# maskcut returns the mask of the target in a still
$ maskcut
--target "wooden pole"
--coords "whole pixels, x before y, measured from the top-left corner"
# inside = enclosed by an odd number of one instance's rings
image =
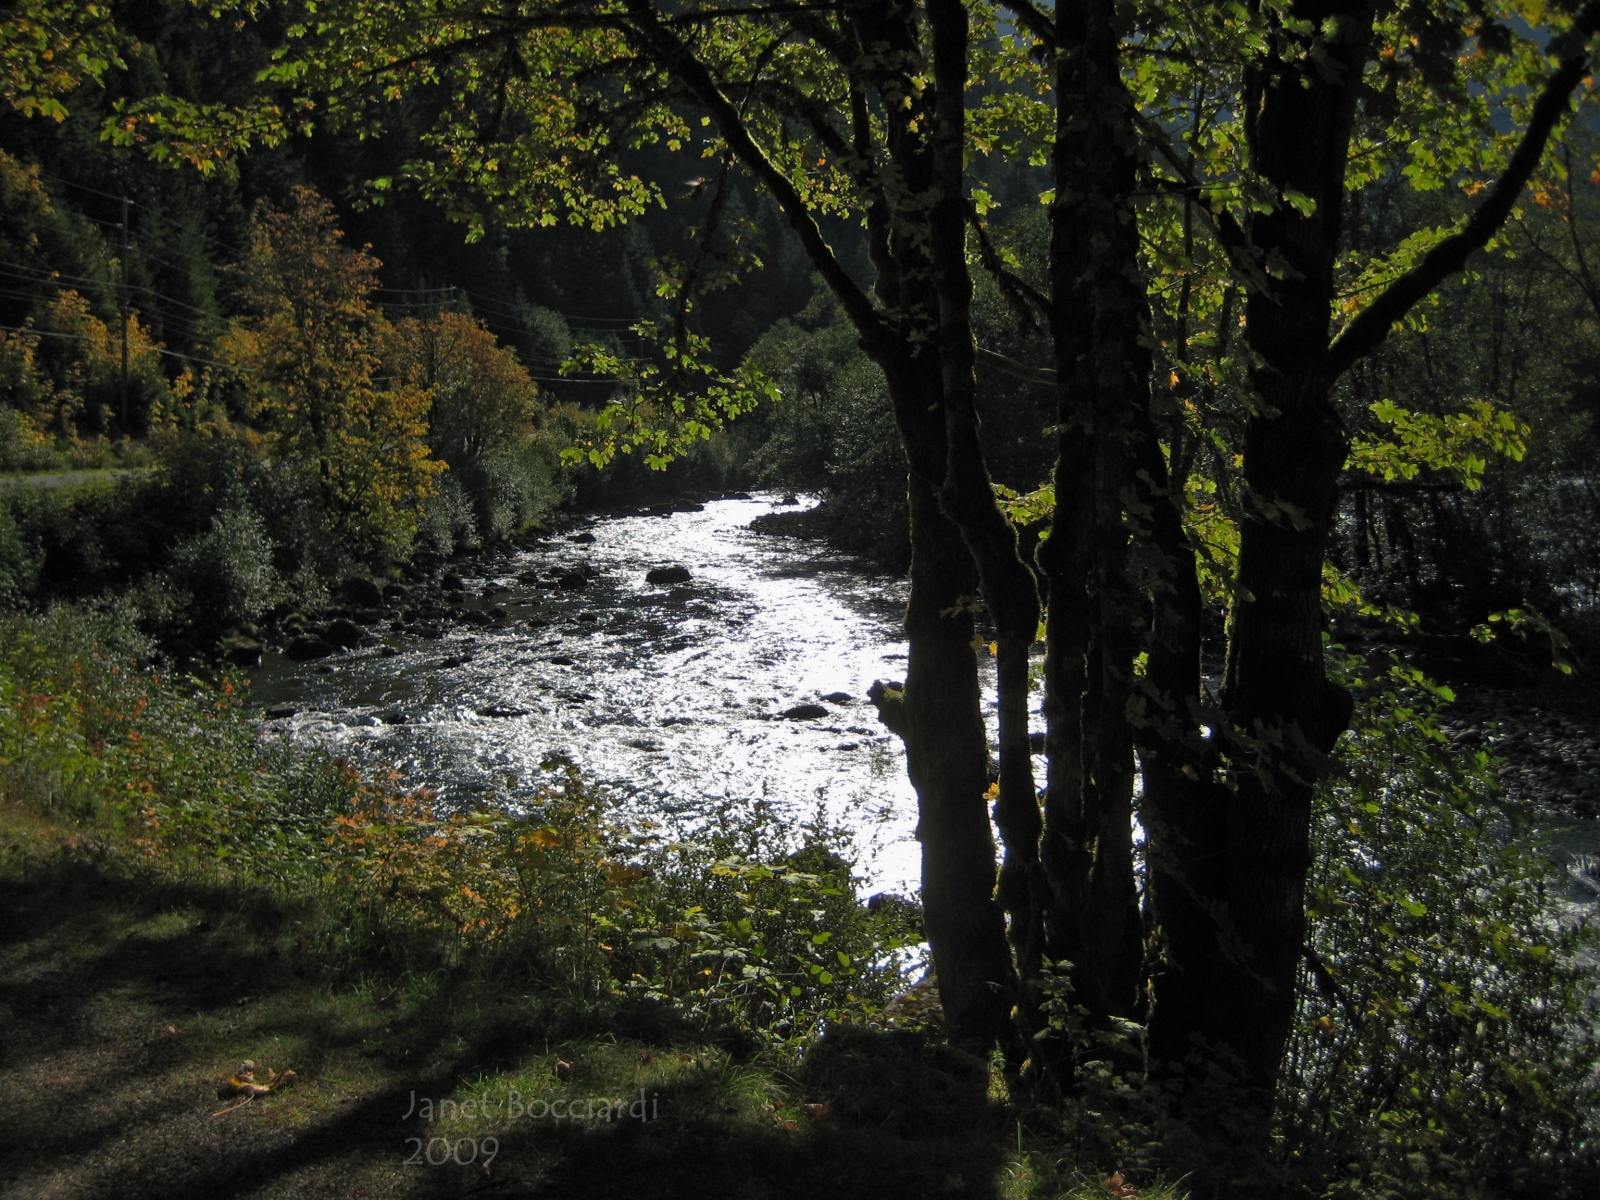
[[[122,207],[122,250],[120,267],[121,365],[120,388],[120,418],[123,437],[129,436],[128,386],[129,380],[129,322],[130,314],[128,280],[128,259],[130,251],[130,239],[129,216],[130,200],[124,196],[121,201]]]

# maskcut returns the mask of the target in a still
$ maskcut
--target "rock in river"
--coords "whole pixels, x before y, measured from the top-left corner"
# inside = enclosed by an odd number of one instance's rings
[[[821,696],[821,700],[835,704],[845,704],[851,702],[853,698],[848,692],[836,691]]]
[[[267,708],[264,716],[269,719],[284,719],[294,717],[298,710],[291,704],[278,704]]]
[[[300,635],[291,639],[284,649],[285,656],[295,661],[308,661],[329,656],[335,652],[335,647],[319,637],[312,635]]]
[[[362,636],[362,628],[347,618],[339,618],[329,623],[323,638],[328,644],[345,649],[352,649],[360,644]]]
[[[221,645],[222,657],[227,661],[236,665],[247,667],[255,667],[260,665],[263,646],[260,641],[243,635],[237,635],[223,639]]]
[[[476,709],[477,715],[490,718],[511,718],[527,715],[529,710],[504,703],[496,703]]]
[[[579,534],[569,535],[567,541],[577,544],[593,544],[596,540],[595,535],[589,532],[580,532]]]
[[[680,565],[672,565],[652,569],[647,573],[645,581],[649,584],[677,584],[689,582],[692,577],[688,568]]]
[[[808,703],[795,706],[784,711],[781,715],[786,719],[804,720],[821,718],[829,715],[829,710],[821,705]]]

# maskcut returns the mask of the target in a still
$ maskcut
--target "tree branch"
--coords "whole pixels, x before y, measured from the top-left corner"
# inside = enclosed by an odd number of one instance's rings
[[[1588,40],[1600,31],[1600,0],[1592,0],[1580,11],[1567,33],[1553,43],[1565,43],[1557,70],[1550,76],[1536,101],[1525,132],[1501,176],[1461,230],[1435,245],[1415,267],[1398,277],[1374,301],[1353,318],[1330,347],[1330,379],[1335,379],[1355,362],[1380,346],[1394,325],[1449,276],[1461,270],[1470,254],[1482,248],[1507,220],[1514,205],[1539,162],[1555,126],[1569,112],[1570,95],[1589,71]]]
[[[1033,383],[1055,386],[1059,380],[1056,369],[1031,367],[998,352],[979,347],[976,350],[976,362],[989,366],[1002,372]]]
[[[1053,320],[1053,305],[1050,299],[1005,266],[994,246],[975,208],[969,200],[966,204],[968,222],[975,232],[981,266],[995,279],[1001,294],[1028,332],[1039,332],[1034,310],[1048,323]]]
[[[1210,231],[1237,277],[1249,289],[1265,295],[1271,294],[1271,284],[1260,263],[1260,255],[1244,229],[1226,208],[1213,211],[1204,194],[1205,184],[1155,121],[1134,109],[1132,115],[1143,136],[1179,176],[1182,185],[1171,188],[1174,193],[1187,196],[1194,201],[1195,210]]]
[[[1035,35],[1045,46],[1047,50],[1053,53],[1057,46],[1057,31],[1053,20],[1036,7],[1030,0],[1002,0],[1003,6],[1012,10],[1017,15],[1017,23]]]
[[[809,260],[824,280],[864,339],[882,339],[890,331],[868,295],[845,269],[825,239],[815,217],[796,186],[758,144],[733,104],[717,85],[709,70],[665,23],[650,0],[627,0],[627,9],[640,35],[650,46],[665,68],[675,74],[714,120],[725,142],[742,163],[769,188],[800,240]]]

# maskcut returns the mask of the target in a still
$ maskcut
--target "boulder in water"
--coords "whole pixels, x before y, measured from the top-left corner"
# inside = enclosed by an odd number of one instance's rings
[[[463,591],[465,586],[463,578],[458,572],[446,572],[442,578],[441,585],[445,591]]]
[[[580,568],[576,568],[562,573],[556,580],[557,586],[563,590],[580,590],[588,586],[589,580],[587,573]]]
[[[557,655],[551,657],[548,661],[554,665],[567,666],[571,666],[575,665],[575,659],[569,656],[563,655]]]
[[[226,661],[239,666],[250,667],[260,666],[262,650],[262,642],[241,634],[225,638],[221,644],[222,657]]]
[[[840,691],[836,691],[824,695],[820,697],[823,701],[834,704],[843,704],[850,703],[853,699],[851,694]]]
[[[692,577],[688,568],[680,565],[672,565],[651,569],[647,574],[645,580],[647,584],[678,584],[690,582]]]
[[[284,649],[285,656],[295,661],[307,661],[327,657],[335,652],[335,647],[318,636],[306,634],[292,638]]]
[[[794,706],[786,710],[781,714],[784,719],[805,720],[821,718],[829,715],[829,710],[819,704],[810,703]]]
[[[585,531],[569,536],[567,540],[573,543],[586,545],[595,543],[596,539],[593,533]]]
[[[512,718],[527,715],[528,710],[504,703],[494,703],[476,710],[478,716],[492,718]]]
[[[298,710],[293,705],[285,703],[271,706],[265,710],[265,718],[270,719],[286,719],[295,716]]]
[[[352,649],[361,643],[363,630],[355,622],[346,618],[339,618],[328,624],[322,639],[329,644],[344,649]]]

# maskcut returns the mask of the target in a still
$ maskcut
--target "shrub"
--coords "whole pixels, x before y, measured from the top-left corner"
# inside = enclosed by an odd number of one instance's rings
[[[213,516],[209,531],[184,543],[174,554],[170,573],[174,583],[192,596],[195,625],[224,627],[257,620],[280,598],[282,589],[273,565],[274,546],[261,516],[238,499]]]
[[[1592,932],[1560,907],[1569,883],[1524,812],[1507,802],[1488,754],[1452,746],[1438,727],[1439,711],[1454,697],[1413,670],[1397,665],[1376,674],[1349,659],[1343,666],[1360,699],[1358,718],[1339,751],[1344,770],[1321,788],[1315,866],[1308,884],[1312,929],[1299,1019],[1290,1047],[1282,1110],[1284,1145],[1313,1172],[1346,1177],[1331,1194],[1579,1195],[1582,1172],[1600,1169],[1594,1107],[1600,1091],[1594,976],[1583,963]]]

